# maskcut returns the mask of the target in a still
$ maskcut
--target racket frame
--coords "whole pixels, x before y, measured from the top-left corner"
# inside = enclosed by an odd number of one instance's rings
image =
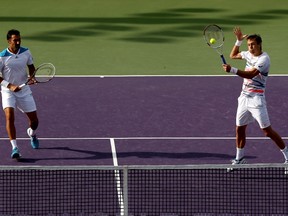
[[[20,85],[19,87],[21,88],[26,85],[34,78],[35,80],[34,84],[35,83],[44,83],[48,82],[52,79],[54,78],[56,71],[56,70],[55,66],[51,63],[43,63],[41,64],[36,68],[34,72],[28,79],[25,83]],[[45,66],[48,65],[53,69],[53,73],[51,77],[45,81],[38,81],[35,77],[36,74],[38,70],[42,68],[44,66]]]
[[[223,48],[225,39],[223,31],[221,27],[215,24],[210,24],[205,27],[203,31],[203,36],[205,41],[208,45],[210,47],[214,49],[220,56],[223,63],[224,64],[226,64],[226,62],[225,58],[223,54]],[[215,38],[216,39],[216,43],[214,44],[210,43],[210,40],[211,38]],[[217,29],[215,30],[213,32],[213,29]]]

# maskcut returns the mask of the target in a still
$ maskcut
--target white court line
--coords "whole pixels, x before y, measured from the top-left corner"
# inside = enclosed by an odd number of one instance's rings
[[[113,164],[114,166],[118,166],[118,162],[116,150],[115,141],[113,138],[110,138],[111,151],[112,151]]]
[[[190,74],[184,75],[186,74],[178,75],[107,75],[103,74],[101,75],[55,75],[55,77],[74,78],[74,77],[83,78],[91,78],[89,77],[96,78],[117,78],[134,78],[140,77],[138,78],[147,77],[232,77],[232,78],[234,77],[228,74],[210,75],[205,75],[201,74],[197,75],[188,75]],[[282,77],[283,76],[288,76],[288,74],[269,74],[269,77],[274,76],[278,77],[278,76]]]
[[[40,140],[54,140],[58,141],[65,140],[110,140],[111,143],[111,139],[115,141],[116,140],[235,140],[235,137],[113,137],[115,138],[107,137],[41,137],[37,138]],[[262,136],[264,137],[246,137],[247,140],[268,140],[271,138],[266,137]],[[17,140],[30,140],[30,138],[17,138]],[[0,138],[0,140],[10,140],[7,138]],[[281,138],[287,141],[288,137],[283,137]]]
[[[118,199],[120,210],[120,215],[123,216],[124,216],[124,201],[122,187],[120,176],[119,170],[115,169],[117,170],[114,170],[115,177],[116,181],[117,189]],[[116,148],[115,144],[115,140],[112,138],[110,138],[111,152],[112,150],[113,165],[116,167],[118,167],[118,162]]]

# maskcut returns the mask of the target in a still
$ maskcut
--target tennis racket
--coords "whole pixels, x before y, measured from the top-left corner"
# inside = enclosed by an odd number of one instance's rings
[[[38,66],[33,74],[34,75],[31,75],[25,83],[20,85],[19,87],[21,88],[26,85],[38,83],[44,83],[48,82],[55,76],[56,70],[55,66],[51,63],[44,63]]]
[[[222,30],[218,25],[213,24],[211,25],[206,26],[203,32],[204,39],[208,45],[212,48],[217,51],[220,56],[222,60],[223,64],[226,64],[226,61],[223,54],[223,48],[225,37],[224,39],[224,34]]]

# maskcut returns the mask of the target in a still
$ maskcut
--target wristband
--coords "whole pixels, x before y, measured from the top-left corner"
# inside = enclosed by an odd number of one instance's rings
[[[238,40],[235,42],[235,46],[239,46],[240,47],[243,41]]]
[[[5,86],[4,87],[8,88],[8,86],[10,83],[8,81],[4,80],[1,82],[1,86]]]
[[[230,73],[237,74],[238,70],[237,68],[233,67],[231,67],[230,72]]]

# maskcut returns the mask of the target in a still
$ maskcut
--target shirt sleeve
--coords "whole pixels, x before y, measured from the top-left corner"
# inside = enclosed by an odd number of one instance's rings
[[[4,65],[2,59],[0,59],[0,75],[2,78],[2,73]]]
[[[260,57],[254,66],[262,75],[266,75],[267,74],[269,70],[270,62],[269,58],[266,56],[262,56],[264,57]]]

